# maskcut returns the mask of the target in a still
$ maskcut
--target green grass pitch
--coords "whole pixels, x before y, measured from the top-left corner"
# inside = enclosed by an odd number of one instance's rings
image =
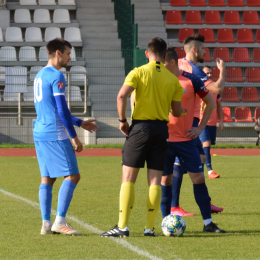
[[[181,194],[181,206],[186,210],[197,215],[193,217],[184,217],[187,227],[183,237],[166,237],[161,233],[160,224],[162,220],[161,213],[157,215],[155,227],[158,237],[143,237],[143,231],[146,220],[146,201],[148,189],[145,169],[140,171],[135,187],[136,191],[136,200],[130,219],[130,237],[119,239],[102,238],[96,233],[94,228],[106,231],[118,222],[118,211],[119,193],[121,178],[121,157],[79,157],[78,161],[81,174],[81,180],[76,190],[68,213],[73,219],[67,220],[76,228],[83,232],[83,237],[73,237],[58,235],[40,236],[41,220],[39,208],[17,198],[7,195],[4,191],[25,198],[30,201],[38,203],[38,189],[40,181],[40,176],[37,159],[30,157],[0,157],[0,224],[1,228],[0,237],[0,259],[158,259],[260,259],[260,201],[259,190],[260,184],[259,163],[259,156],[227,156],[217,156],[212,158],[214,169],[221,175],[220,179],[213,180],[205,179],[214,205],[224,207],[223,213],[213,215],[213,221],[226,230],[227,234],[220,234],[202,233],[203,223],[197,204],[194,199],[191,181],[185,174]],[[58,190],[62,179],[58,179],[54,187],[52,208],[56,211]],[[138,253],[142,250],[150,254],[146,256]],[[129,245],[134,247],[130,250]]]

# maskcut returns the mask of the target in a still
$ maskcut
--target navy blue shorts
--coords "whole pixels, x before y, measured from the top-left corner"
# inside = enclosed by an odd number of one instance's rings
[[[188,172],[195,173],[203,172],[203,170],[200,155],[195,142],[194,140],[189,140],[191,141],[179,142],[169,142],[168,144],[168,148],[165,166],[165,171],[164,169],[163,175],[169,175],[173,173],[173,167],[175,160],[176,157],[178,156],[179,159],[182,167],[188,171]]]
[[[216,137],[217,127],[215,126],[209,126],[207,125],[199,137],[200,137],[202,143],[207,141],[211,141],[211,145],[215,145],[216,141]]]

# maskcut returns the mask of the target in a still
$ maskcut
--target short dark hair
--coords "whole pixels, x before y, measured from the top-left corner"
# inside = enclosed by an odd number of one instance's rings
[[[202,69],[206,68],[211,69],[211,67],[207,65],[203,67],[202,68]]]
[[[165,60],[169,62],[173,59],[178,65],[178,56],[176,52],[174,47],[169,47],[167,49],[166,56]]]
[[[71,49],[72,47],[72,45],[67,41],[60,38],[56,38],[48,42],[46,47],[47,49],[48,54],[51,56],[53,56],[56,52],[58,49],[62,54],[66,48],[67,47]]]
[[[162,39],[158,37],[155,37],[151,39],[148,44],[148,52],[150,52],[157,56],[161,57],[159,58],[164,58],[166,52],[167,46],[166,42]]]
[[[192,41],[196,41],[199,42],[204,43],[205,39],[206,38],[202,35],[195,33],[197,34],[193,34],[191,35],[186,37],[184,41],[184,45],[186,45],[192,42]]]

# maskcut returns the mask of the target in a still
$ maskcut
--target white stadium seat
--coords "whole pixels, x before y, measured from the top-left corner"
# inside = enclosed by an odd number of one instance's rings
[[[39,54],[39,61],[48,61],[48,56],[46,48],[46,46],[42,46],[44,47],[40,47]]]
[[[66,81],[67,81],[67,74],[63,73],[65,72],[66,72],[66,68],[62,67],[64,68],[62,68],[58,71],[62,72],[64,76]]]
[[[0,61],[17,61],[16,56],[16,51],[14,47],[10,46],[5,46],[0,49]]]
[[[19,60],[22,61],[37,61],[35,48],[30,46],[24,46],[20,48],[19,56]]]
[[[70,86],[70,101],[82,101],[81,95],[80,88],[79,86]],[[68,87],[66,87],[65,91],[65,95],[67,101],[68,99]]]
[[[58,4],[61,5],[75,5],[75,0],[58,0]]]
[[[37,27],[28,27],[27,29],[26,27],[25,36],[25,41],[28,42],[43,42],[42,36],[41,29]]]
[[[36,9],[34,12],[34,23],[51,23],[49,10],[45,9]]]
[[[65,29],[64,39],[70,42],[82,42],[81,33],[80,34],[80,29],[76,27],[69,27]]]
[[[6,42],[23,42],[22,35],[22,33],[21,28],[15,27],[9,27],[6,30],[6,32],[5,36]]]
[[[70,18],[69,11],[66,9],[56,9],[55,11],[54,9],[53,22],[56,23],[70,23]]]
[[[30,72],[35,72],[35,75],[34,73],[30,74],[29,73],[30,77],[30,81],[34,81],[36,74],[44,67],[42,66],[33,66],[32,68],[31,66]]]
[[[45,42],[49,42],[49,41],[54,39],[57,38],[62,38],[61,36],[61,32],[60,28],[56,27],[48,27],[47,29],[46,27],[45,34]]]
[[[76,56],[75,48],[73,47],[72,46],[70,57],[71,57],[71,61],[77,61]]]
[[[32,86],[27,86],[27,92],[25,92],[23,96],[25,102],[26,101],[34,101],[34,87]]]
[[[0,66],[0,73],[1,71],[0,76],[0,81],[5,81],[5,71],[5,67]],[[4,74],[2,74],[3,72]]]
[[[56,5],[55,0],[39,0],[39,5]]]
[[[36,0],[20,0],[20,5],[37,5]]]
[[[14,22],[17,23],[31,23],[31,18],[29,9],[16,9],[14,15]]]
[[[3,42],[3,35],[1,27],[0,30],[0,42]]]
[[[71,74],[70,78],[72,82],[73,81],[84,81],[85,75],[83,74]],[[86,74],[86,68],[83,66],[72,66],[70,70],[70,72],[85,72]]]

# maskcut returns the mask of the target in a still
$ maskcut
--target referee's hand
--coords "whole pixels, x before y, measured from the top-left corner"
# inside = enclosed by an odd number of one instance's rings
[[[74,147],[73,149],[75,150],[73,151],[80,152],[83,150],[83,146],[79,139],[78,140],[78,136],[76,136],[70,140],[72,140],[72,143]]]
[[[120,130],[124,135],[128,137],[129,133],[129,125],[127,121],[123,123],[120,123],[119,130],[120,128]]]

